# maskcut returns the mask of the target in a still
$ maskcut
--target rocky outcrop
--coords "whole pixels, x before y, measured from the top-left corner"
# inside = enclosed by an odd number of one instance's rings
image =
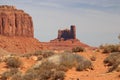
[[[30,15],[26,13],[22,10],[19,10],[17,9],[13,6],[2,5],[1,7],[0,5],[0,35],[11,36],[21,36],[28,37],[32,37],[34,36],[33,25],[32,19]]]
[[[72,25],[71,26],[70,30],[68,29],[62,30],[58,30],[58,38],[56,39],[62,39],[66,40],[71,39],[76,39],[76,26]]]

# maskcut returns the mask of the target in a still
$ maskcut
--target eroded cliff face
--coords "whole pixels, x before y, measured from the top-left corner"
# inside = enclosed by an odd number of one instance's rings
[[[2,5],[1,7],[0,5],[0,35],[11,36],[19,36],[30,37],[34,37],[33,24],[31,16],[23,11],[24,10],[19,10],[17,9],[13,6]]]

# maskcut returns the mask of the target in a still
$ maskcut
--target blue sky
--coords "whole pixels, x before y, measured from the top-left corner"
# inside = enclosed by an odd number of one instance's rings
[[[35,32],[34,33],[36,38],[43,42],[44,41],[48,41],[53,39],[57,37],[57,31],[58,29],[69,28],[71,24],[76,25],[77,29],[77,38],[81,40],[80,41],[88,44],[92,46],[99,46],[100,44],[111,43],[117,43],[119,42],[118,38],[117,38],[120,33],[120,0],[0,0],[0,5],[13,5],[15,6],[19,9],[23,9],[24,10],[32,16],[34,24],[34,28]]]

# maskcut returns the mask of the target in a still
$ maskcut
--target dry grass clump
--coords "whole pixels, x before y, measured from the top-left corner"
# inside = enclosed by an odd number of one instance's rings
[[[85,67],[81,70],[84,70],[88,68],[91,69],[89,68],[93,66],[92,65],[91,61],[90,61],[87,59],[77,54],[67,53],[62,53],[58,55],[57,54],[57,58],[55,57],[53,57],[53,61],[54,59],[56,62],[53,62],[56,64],[57,62],[60,67],[61,65],[64,70],[65,70],[69,69],[73,67],[76,67],[77,68],[79,63],[79,66],[81,66]],[[58,60],[56,60],[56,59],[57,59]],[[83,66],[83,65],[84,65],[85,66]],[[76,69],[76,70],[77,70],[78,69]]]
[[[14,57],[16,56],[12,57],[8,57],[5,61],[8,67],[11,68],[19,68],[22,64],[21,59],[20,61],[19,57]]]
[[[11,78],[11,80],[20,80],[18,76],[15,76],[22,73],[16,68],[11,68],[11,69],[7,71],[2,74],[1,75],[1,80],[7,80]]]
[[[100,49],[102,49],[102,52],[105,53],[118,52],[120,52],[120,44],[114,44],[116,45],[110,44],[104,44],[106,45],[102,45],[101,44]]]
[[[30,58],[32,56],[36,56],[38,60],[43,60],[41,59],[47,58],[55,54],[53,51],[36,51],[33,53],[24,54],[20,57],[25,57]]]
[[[33,67],[27,71],[25,75],[22,77],[26,78],[28,78],[26,79],[23,80],[28,80],[28,79],[29,78],[31,78],[29,80],[33,80],[33,79],[40,80],[54,80],[58,79],[63,80],[65,75],[64,73],[58,72],[59,70],[58,69],[60,68],[57,68],[58,66],[51,62],[47,61],[44,62],[44,60],[41,64],[41,65],[38,66],[40,67]]]
[[[114,52],[116,53],[111,53],[104,61],[104,62],[107,66],[111,66],[110,67],[108,71],[109,72],[116,71],[120,71],[120,52]]]
[[[80,46],[78,47],[76,47],[72,49],[72,52],[84,52],[85,50],[86,49]]]
[[[93,69],[92,64],[91,62],[86,60],[86,61],[79,63],[78,64],[76,68],[77,71],[82,71],[88,69]]]

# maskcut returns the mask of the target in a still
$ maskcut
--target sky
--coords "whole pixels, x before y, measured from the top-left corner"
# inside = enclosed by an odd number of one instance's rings
[[[63,29],[70,28],[71,25],[76,25],[77,31],[77,37],[80,41],[85,43],[91,46],[99,46],[99,45],[108,43],[109,44],[116,44],[120,42],[119,38],[118,40],[118,36],[120,33],[120,0],[0,0],[0,5],[13,5],[17,7],[18,9],[22,9],[27,13],[28,13],[32,16],[34,27],[34,34],[35,38],[39,39],[42,42],[46,42],[55,39],[57,36],[58,29]]]

